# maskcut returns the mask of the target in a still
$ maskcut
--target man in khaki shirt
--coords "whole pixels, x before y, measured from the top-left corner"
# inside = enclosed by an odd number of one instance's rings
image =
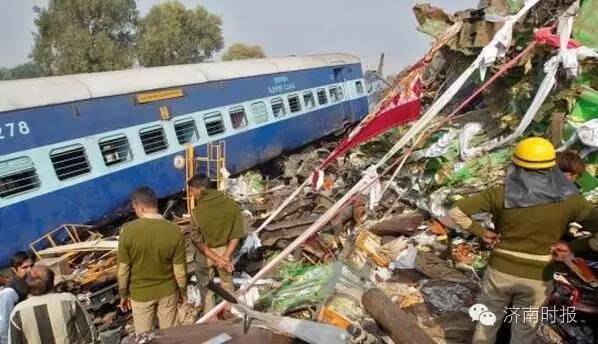
[[[473,339],[474,344],[494,343],[501,324],[504,320],[509,303],[516,309],[526,308],[537,311],[545,304],[553,288],[553,260],[551,254],[552,246],[563,236],[569,223],[577,222],[590,228],[598,228],[598,210],[581,196],[575,186],[556,165],[556,153],[551,143],[544,139],[535,137],[523,140],[516,147],[512,157],[513,164],[509,166],[504,184],[486,189],[479,193],[459,201],[449,213],[452,220],[466,230],[476,235],[493,248],[484,274],[479,302],[487,307],[489,312],[494,313],[496,322],[491,325],[477,324]],[[511,344],[525,344],[534,343],[539,316],[524,322],[511,323]],[[490,213],[496,226],[496,231],[487,230],[470,216],[483,212]]]
[[[192,237],[192,241],[200,253],[198,258],[199,268],[197,274],[198,280],[205,282],[214,277],[214,267],[217,271],[223,288],[230,292],[234,291],[232,276],[234,269],[231,257],[240,240],[244,235],[241,210],[235,201],[213,187],[211,181],[204,175],[197,175],[189,180],[188,185],[190,192],[198,200],[192,212],[192,217],[197,230]],[[204,312],[214,307],[213,293],[205,289],[201,293],[205,295],[204,306]]]
[[[186,275],[186,260],[184,236],[181,230],[174,224],[164,219],[158,212],[157,198],[154,192],[145,186],[135,191],[132,197],[132,204],[138,219],[125,225],[120,234],[118,252],[118,272],[117,272],[121,309],[126,310],[132,307],[135,330],[137,334],[150,331],[157,315],[160,329],[170,328],[175,324],[177,309],[177,302],[185,302],[187,280]]]

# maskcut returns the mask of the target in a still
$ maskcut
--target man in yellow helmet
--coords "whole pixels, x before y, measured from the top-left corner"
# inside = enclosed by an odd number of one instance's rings
[[[552,290],[553,266],[551,248],[564,234],[570,222],[578,222],[588,230],[598,229],[598,211],[580,195],[575,185],[567,179],[556,165],[556,156],[554,146],[543,138],[533,137],[521,141],[516,147],[503,185],[490,188],[457,203],[449,213],[450,217],[464,229],[480,237],[493,248],[483,280],[479,303],[484,304],[498,319],[492,326],[478,322],[472,343],[495,343],[496,334],[507,314],[517,312],[508,318],[511,323],[511,343],[530,343],[534,341],[538,320],[542,319],[541,310]],[[492,214],[496,232],[485,229],[477,222],[471,219],[471,215],[485,212]]]

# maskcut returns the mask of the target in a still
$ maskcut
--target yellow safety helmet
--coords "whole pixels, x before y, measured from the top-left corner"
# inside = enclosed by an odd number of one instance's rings
[[[534,170],[551,168],[556,165],[556,153],[553,144],[549,141],[540,137],[532,137],[523,140],[517,144],[513,153],[512,162],[516,165],[528,169]]]

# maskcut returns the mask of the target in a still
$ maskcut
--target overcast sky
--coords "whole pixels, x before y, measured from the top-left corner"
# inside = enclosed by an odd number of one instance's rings
[[[411,8],[418,1],[412,0],[304,0],[299,1],[279,0],[181,0],[188,7],[203,5],[210,11],[222,16],[225,46],[238,42],[262,45],[268,56],[280,56],[335,52],[346,52],[359,55],[369,68],[376,66],[380,52],[386,52],[385,73],[398,72],[405,66],[414,62],[429,48],[430,38],[416,30],[416,22]],[[31,47],[34,15],[32,9],[34,5],[45,6],[48,0],[0,0],[0,45],[2,49],[0,56],[0,66],[9,67],[27,61]],[[451,12],[462,9],[475,7],[477,0],[430,0],[430,2]],[[164,0],[137,0],[138,8],[143,16],[155,4]]]

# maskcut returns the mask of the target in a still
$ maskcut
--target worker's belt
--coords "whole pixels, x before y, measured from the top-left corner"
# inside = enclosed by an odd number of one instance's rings
[[[520,252],[507,250],[499,248],[494,248],[494,252],[500,253],[523,259],[538,261],[543,262],[551,262],[553,258],[551,254],[545,255],[539,255],[531,254]]]

